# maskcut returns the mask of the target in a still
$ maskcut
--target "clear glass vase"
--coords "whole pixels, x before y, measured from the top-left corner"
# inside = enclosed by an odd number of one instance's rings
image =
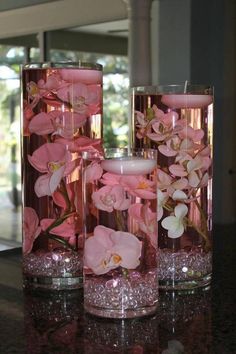
[[[137,148],[152,148],[158,150],[158,170],[157,174],[158,196],[158,234],[159,256],[159,287],[165,289],[188,289],[208,285],[211,279],[212,267],[212,242],[211,238],[212,222],[212,147],[213,125],[213,89],[207,86],[199,85],[186,85],[139,87],[133,89],[132,94],[131,144]]]
[[[96,64],[68,62],[70,63],[57,63],[25,64],[22,69],[22,172],[23,226],[23,274],[25,287],[36,287],[57,290],[78,288],[82,286],[82,263],[83,241],[81,231],[82,227],[81,152],[85,149],[99,149],[101,141],[102,127],[102,66]]]
[[[156,193],[156,150],[141,150],[107,149],[104,156],[88,153],[83,153],[84,171],[83,175],[85,240],[84,253],[84,306],[86,311],[100,317],[119,318],[129,318],[143,316],[154,313],[157,307],[158,295],[157,266],[157,227],[156,210],[157,206]]]

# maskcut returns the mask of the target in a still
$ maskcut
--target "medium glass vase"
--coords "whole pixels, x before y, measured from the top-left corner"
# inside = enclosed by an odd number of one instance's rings
[[[133,89],[132,94],[131,143],[135,148],[152,148],[158,150],[158,170],[157,174],[158,196],[158,234],[159,256],[159,283],[161,289],[189,289],[204,286],[210,283],[212,270],[212,242],[211,238],[212,224],[212,148],[213,126],[213,88],[206,86],[186,84],[181,85],[150,87],[138,87]]]
[[[78,288],[82,286],[82,255],[83,251],[82,226],[82,209],[81,152],[85,149],[99,150],[102,131],[102,67],[95,63],[57,63],[25,64],[22,69],[22,190],[23,214],[23,275],[25,287],[36,287],[56,290]]]
[[[148,315],[156,311],[158,298],[157,263],[157,227],[156,210],[157,206],[156,193],[156,150],[141,150],[109,149],[105,151],[105,156],[100,156],[84,152],[84,171],[83,175],[85,240],[84,253],[84,306],[86,311],[100,317],[119,318],[130,318]]]

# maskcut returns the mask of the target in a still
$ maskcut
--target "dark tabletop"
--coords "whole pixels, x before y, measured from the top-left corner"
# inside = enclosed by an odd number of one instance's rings
[[[236,248],[236,226],[219,226],[214,228],[214,240],[213,279],[211,287],[188,294],[182,293],[160,293],[159,309],[155,316],[131,320],[109,320],[97,318],[84,313],[83,308],[83,291],[59,292],[27,293],[22,291],[21,268],[21,249],[16,249],[0,252],[0,354],[24,353],[29,354],[73,354],[119,353],[136,354],[179,354],[183,353],[190,354],[207,353],[218,354],[236,353],[236,326],[235,322],[236,284],[235,270]]]

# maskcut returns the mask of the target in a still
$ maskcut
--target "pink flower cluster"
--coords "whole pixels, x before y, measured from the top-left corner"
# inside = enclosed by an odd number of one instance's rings
[[[46,80],[41,79],[37,82],[30,81],[27,85],[27,94],[23,104],[24,136],[38,136],[38,141],[43,141],[28,157],[28,162],[38,174],[34,187],[34,192],[38,198],[45,197],[51,198],[55,209],[57,217],[39,219],[36,212],[33,208],[26,206],[23,211],[24,223],[24,253],[30,253],[35,240],[41,233],[48,234],[52,239],[54,235],[67,245],[75,245],[75,239],[78,232],[78,220],[80,216],[76,213],[79,208],[75,206],[75,200],[79,200],[79,196],[75,196],[75,184],[79,179],[81,164],[81,152],[85,150],[101,151],[101,140],[89,137],[85,135],[83,128],[91,117],[101,112],[102,97],[101,80],[101,72],[92,70],[56,69],[52,69]]]
[[[164,112],[155,105],[145,114],[136,110],[136,137],[139,139],[147,138],[156,143],[161,156],[167,160],[166,165],[158,170],[158,220],[162,219],[161,224],[164,229],[168,230],[168,236],[172,238],[176,238],[182,235],[187,224],[188,205],[192,202],[196,201],[199,196],[198,192],[200,188],[207,186],[209,179],[209,168],[212,163],[210,147],[203,142],[206,138],[202,129],[193,129],[185,118],[179,118],[178,113],[174,111]],[[168,211],[171,215],[163,218],[164,210]]]
[[[155,251],[157,244],[157,214],[150,207],[151,200],[156,200],[156,183],[148,179],[144,176],[130,175],[120,175],[107,172],[104,172],[99,163],[95,162],[90,164],[85,171],[85,179],[87,184],[92,183],[97,185],[98,181],[101,186],[93,191],[92,196],[92,200],[94,207],[98,210],[113,214],[116,219],[117,212],[124,212],[120,215],[122,219],[116,226],[118,231],[99,225],[95,228],[92,236],[88,237],[85,241],[84,256],[85,266],[94,273],[98,275],[106,273],[113,269],[120,267],[128,269],[135,269],[140,263],[140,259],[143,246],[143,242],[139,239],[142,235]],[[128,228],[128,232],[122,230],[122,226],[124,229]],[[134,225],[138,234],[134,233]],[[125,226],[121,223],[125,221]]]

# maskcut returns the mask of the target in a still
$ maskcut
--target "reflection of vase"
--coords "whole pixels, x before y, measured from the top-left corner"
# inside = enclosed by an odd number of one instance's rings
[[[83,183],[85,215],[84,223],[85,228],[84,265],[84,304],[86,311],[102,317],[119,318],[131,318],[154,313],[157,307],[158,293],[157,268],[157,229],[156,210],[157,206],[156,193],[156,151],[149,149],[145,150],[107,149],[104,157],[99,158],[98,154],[85,153],[83,157],[84,169],[84,183]]]
[[[80,169],[81,151],[91,148],[96,149],[100,142],[102,126],[102,69],[100,65],[84,63],[66,63],[59,64],[46,63],[42,64],[28,64],[23,67],[22,74],[22,92],[23,96],[22,109],[22,172],[23,194],[23,263],[24,285],[54,289],[67,289],[82,287],[82,247],[83,243],[81,234],[82,222],[81,186]]]
[[[140,319],[122,320],[112,320],[97,318],[90,316],[85,316],[84,329],[84,354],[92,354],[107,353],[111,354],[128,353],[135,353],[139,354],[143,353],[154,354],[158,354],[159,343],[158,332],[158,325],[157,316],[149,317]]]
[[[158,219],[159,271],[159,284],[162,289],[185,289],[208,285],[211,279],[212,261],[211,230],[212,226],[212,138],[213,113],[212,111],[213,93],[211,88],[202,86],[185,84],[185,86],[139,87],[133,89],[132,100],[131,145],[137,148],[147,147],[158,149]]]
[[[184,353],[212,353],[212,334],[211,325],[212,321],[211,316],[211,292],[209,288],[205,288],[205,290],[199,289],[196,290],[191,293],[179,292],[166,292],[160,293],[159,302],[160,300],[160,309],[158,319],[159,324],[160,352],[161,354]]]
[[[81,290],[71,292],[48,292],[43,294],[31,293],[24,293],[24,310],[25,334],[27,346],[27,353],[33,354],[50,353],[68,353],[75,354],[80,352],[82,343],[78,338],[81,334],[83,311]]]

